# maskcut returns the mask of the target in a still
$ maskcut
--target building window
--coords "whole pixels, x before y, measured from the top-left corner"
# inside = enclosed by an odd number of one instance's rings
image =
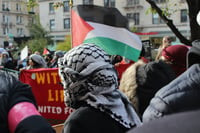
[[[109,7],[109,0],[104,0],[104,7]]]
[[[16,23],[18,24],[22,24],[23,18],[22,20],[22,16],[16,16]]]
[[[140,20],[139,21],[140,17],[139,19],[140,15],[139,13],[127,13],[127,18],[133,20],[134,20],[134,24],[137,25],[139,25],[139,22]]]
[[[9,17],[5,15],[1,16],[4,18],[2,19],[4,23],[8,23],[9,21]]]
[[[93,5],[93,0],[83,0],[83,5]]]
[[[2,3],[2,9],[3,11],[7,11],[8,10],[8,6],[7,3]]]
[[[139,25],[139,15],[141,14],[137,13],[134,13],[133,16],[133,20],[134,18],[135,25]]]
[[[133,19],[133,17],[132,13],[127,13],[126,15],[128,19]]]
[[[139,4],[139,0],[134,0],[134,4]]]
[[[152,17],[152,23],[155,24],[164,24],[164,22],[157,13],[155,14],[153,14]]]
[[[21,5],[18,3],[16,3],[16,11],[21,11]]]
[[[54,30],[55,28],[55,19],[51,19],[50,22],[50,30]]]
[[[9,31],[9,29],[6,25],[3,29],[3,35],[8,35]]]
[[[159,15],[157,14],[153,14],[153,24],[159,24]]]
[[[6,8],[6,4],[4,3],[2,3],[2,9],[4,12]]]
[[[29,12],[30,12],[34,13],[35,11],[34,7],[31,7]]]
[[[29,17],[28,20],[29,24],[34,24],[35,22],[35,21],[34,17]]]
[[[104,0],[104,7],[115,7],[115,0]]]
[[[180,18],[181,16],[180,20],[181,18],[181,23],[187,22],[187,10],[186,9],[182,9],[181,11],[181,15]]]
[[[54,3],[49,3],[49,12],[50,14],[55,13],[54,7]]]
[[[6,28],[3,28],[3,35],[6,35]]]
[[[139,0],[127,0],[127,5],[135,5],[139,4]]]
[[[4,18],[2,19],[5,24],[6,20],[6,16],[5,15],[1,16]]]
[[[17,34],[18,36],[22,36],[23,34],[23,28],[17,28]]]
[[[152,0],[156,3],[165,3],[167,1],[165,0]]]
[[[165,0],[160,0],[160,3],[165,3],[167,1]]]
[[[69,12],[69,1],[64,1],[63,4],[63,11],[65,12]]]
[[[187,1],[185,0],[180,0],[180,2],[184,2],[183,3]]]
[[[70,18],[65,18],[64,21],[64,29],[69,29],[70,27]]]
[[[152,0],[156,3],[158,3],[159,0]]]

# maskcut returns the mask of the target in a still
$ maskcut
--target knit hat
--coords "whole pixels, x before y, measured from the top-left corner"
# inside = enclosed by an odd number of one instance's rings
[[[4,55],[8,55],[6,56],[9,57],[9,53],[6,51],[4,51],[0,54]]]
[[[196,40],[192,42],[192,46],[189,50],[187,54],[187,68],[188,68],[194,64],[196,63],[200,63],[200,40]]]
[[[172,63],[173,64],[171,64],[173,68],[176,73],[177,77],[179,75],[186,70],[186,58],[188,50],[189,50],[187,46],[183,45],[172,45],[168,47],[164,49],[163,48],[162,55],[163,57],[164,55],[165,59],[166,59]]]
[[[43,57],[37,54],[32,54],[31,56],[30,54],[30,59],[37,63],[38,64],[42,67],[45,68],[46,66],[47,68],[46,63]]]

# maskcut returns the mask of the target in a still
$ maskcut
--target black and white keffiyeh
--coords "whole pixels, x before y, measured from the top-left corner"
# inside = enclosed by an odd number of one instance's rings
[[[62,82],[64,86],[65,103],[69,106],[73,108],[79,107],[78,103],[84,102],[93,107],[99,110],[108,114],[114,119],[126,127],[129,128],[140,125],[141,121],[133,108],[127,99],[120,91],[118,88],[117,75],[116,71],[111,63],[109,56],[101,49],[97,46],[93,44],[83,44],[79,46],[72,49],[65,54],[64,57],[59,60],[59,74],[61,78]]]

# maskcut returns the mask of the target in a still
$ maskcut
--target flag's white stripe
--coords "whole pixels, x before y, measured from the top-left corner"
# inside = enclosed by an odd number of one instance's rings
[[[124,43],[130,46],[130,47],[134,47],[136,49],[141,50],[142,43],[139,37],[133,33],[124,28],[115,27],[102,24],[91,22],[86,21],[93,27],[94,27],[94,30],[90,31],[87,35],[85,39],[89,39],[95,37],[105,37],[113,39]]]
[[[87,39],[83,42],[86,43],[93,43],[98,46],[105,50],[108,54],[113,55],[120,55],[129,59],[134,60],[132,61],[137,61],[140,54],[140,50],[136,49],[125,44],[112,39],[100,37],[94,37],[96,38]]]

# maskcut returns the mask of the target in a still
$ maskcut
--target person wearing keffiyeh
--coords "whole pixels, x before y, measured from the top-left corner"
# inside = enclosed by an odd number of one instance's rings
[[[77,133],[81,132],[94,133],[122,133],[127,131],[131,128],[141,125],[141,122],[133,107],[130,103],[127,98],[118,88],[117,75],[116,71],[111,63],[109,56],[102,49],[97,46],[93,44],[82,44],[72,49],[65,54],[63,58],[60,58],[58,63],[59,73],[62,83],[64,87],[64,100],[67,106],[76,109],[67,119],[64,125],[63,133]]]

